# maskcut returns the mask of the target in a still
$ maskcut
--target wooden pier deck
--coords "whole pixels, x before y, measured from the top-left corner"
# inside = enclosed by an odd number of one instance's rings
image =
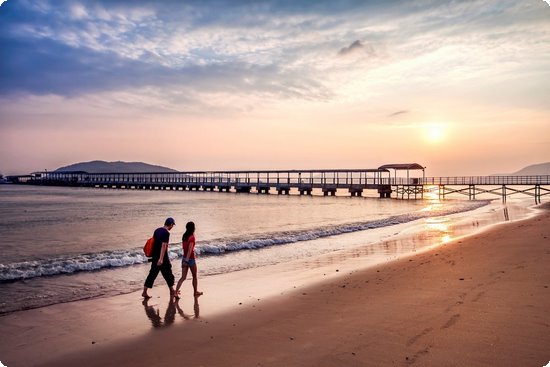
[[[422,197],[426,191],[432,192],[437,191],[438,198],[443,199],[450,195],[455,194],[466,196],[471,200],[477,199],[480,195],[487,194],[483,197],[500,196],[505,203],[507,198],[513,195],[521,194],[534,197],[536,204],[540,204],[543,196],[550,195],[550,175],[539,175],[537,176],[471,176],[449,177],[428,177],[413,179],[394,179],[391,184],[392,189],[395,193],[397,198],[415,198]]]
[[[42,185],[73,186],[126,189],[171,190],[196,190],[247,193],[255,192],[265,194],[274,192],[287,195],[293,191],[301,195],[310,195],[316,190],[326,196],[335,196],[337,191],[344,190],[351,196],[362,196],[366,190],[374,190],[380,198],[423,199],[426,192],[437,193],[437,197],[444,199],[450,195],[461,195],[473,200],[483,197],[500,196],[504,203],[509,196],[522,194],[534,197],[536,203],[540,203],[543,197],[550,195],[550,176],[471,176],[449,177],[409,177],[409,171],[406,177],[393,176],[386,165],[376,169],[346,169],[300,170],[232,171],[206,171],[159,173],[98,173],[76,172],[43,172],[26,175],[23,183]]]
[[[333,169],[331,170],[291,170],[283,171],[277,170],[255,171],[206,171],[167,173],[97,173],[75,172],[56,172],[44,173],[27,181],[29,183],[47,185],[64,185],[94,187],[140,189],[225,191],[269,193],[273,190],[280,194],[290,194],[290,190],[294,190],[301,194],[311,195],[314,189],[320,189],[324,195],[335,195],[337,190],[346,189],[353,196],[361,196],[364,190],[376,190],[383,198],[391,193],[390,172],[384,169]]]
[[[536,204],[540,204],[543,196],[550,195],[550,175],[539,175],[537,176],[480,176],[458,177],[438,177],[424,178],[422,182],[423,186],[433,186],[437,185],[439,197],[443,198],[448,195],[453,194],[461,194],[467,196],[471,200],[475,200],[480,194],[488,194],[500,196],[504,203],[511,195],[521,194],[534,197]]]

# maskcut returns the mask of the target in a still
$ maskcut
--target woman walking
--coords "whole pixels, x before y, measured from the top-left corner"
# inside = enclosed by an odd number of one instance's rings
[[[182,265],[182,275],[177,284],[175,295],[178,300],[180,297],[180,289],[184,280],[186,279],[189,268],[191,271],[193,279],[192,281],[194,292],[194,296],[197,297],[203,294],[203,292],[199,292],[197,288],[198,286],[197,267],[195,257],[195,238],[194,234],[195,230],[195,224],[192,222],[188,222],[186,225],[186,230],[182,237],[182,246],[183,250]]]

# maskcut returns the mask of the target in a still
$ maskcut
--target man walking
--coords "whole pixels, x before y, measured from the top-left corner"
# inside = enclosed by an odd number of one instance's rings
[[[164,226],[156,229],[153,236],[154,238],[153,252],[151,268],[145,281],[142,296],[146,299],[151,298],[148,294],[148,289],[152,288],[155,280],[160,271],[170,290],[170,295],[171,297],[175,295],[174,288],[173,288],[175,280],[168,254],[168,247],[170,234],[169,231],[175,226],[175,222],[173,218],[170,217],[165,220]]]

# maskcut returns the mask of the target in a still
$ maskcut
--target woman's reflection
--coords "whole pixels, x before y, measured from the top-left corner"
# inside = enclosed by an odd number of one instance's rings
[[[194,315],[185,314],[185,313],[182,309],[179,304],[179,299],[176,299],[175,303],[177,310],[178,314],[185,319],[188,320],[192,318],[199,318],[200,313],[200,309],[198,301],[199,296],[195,296],[194,299],[194,308],[193,306],[194,311]]]
[[[194,303],[193,307],[194,311],[194,314],[186,314],[181,307],[178,300],[171,299],[167,307],[165,312],[164,319],[160,316],[160,309],[148,304],[151,299],[144,299],[142,302],[147,318],[151,321],[153,328],[167,327],[173,324],[175,320],[176,312],[185,319],[188,320],[194,318],[199,318],[200,309],[198,301],[198,297],[194,297]]]

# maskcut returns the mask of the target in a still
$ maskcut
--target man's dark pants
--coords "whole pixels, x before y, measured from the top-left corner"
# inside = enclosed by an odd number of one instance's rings
[[[148,288],[152,288],[155,280],[160,271],[166,281],[167,285],[171,288],[174,284],[175,280],[174,276],[172,272],[172,267],[170,261],[164,261],[161,266],[157,266],[158,259],[153,259],[152,261],[151,268],[145,282],[144,286]]]

